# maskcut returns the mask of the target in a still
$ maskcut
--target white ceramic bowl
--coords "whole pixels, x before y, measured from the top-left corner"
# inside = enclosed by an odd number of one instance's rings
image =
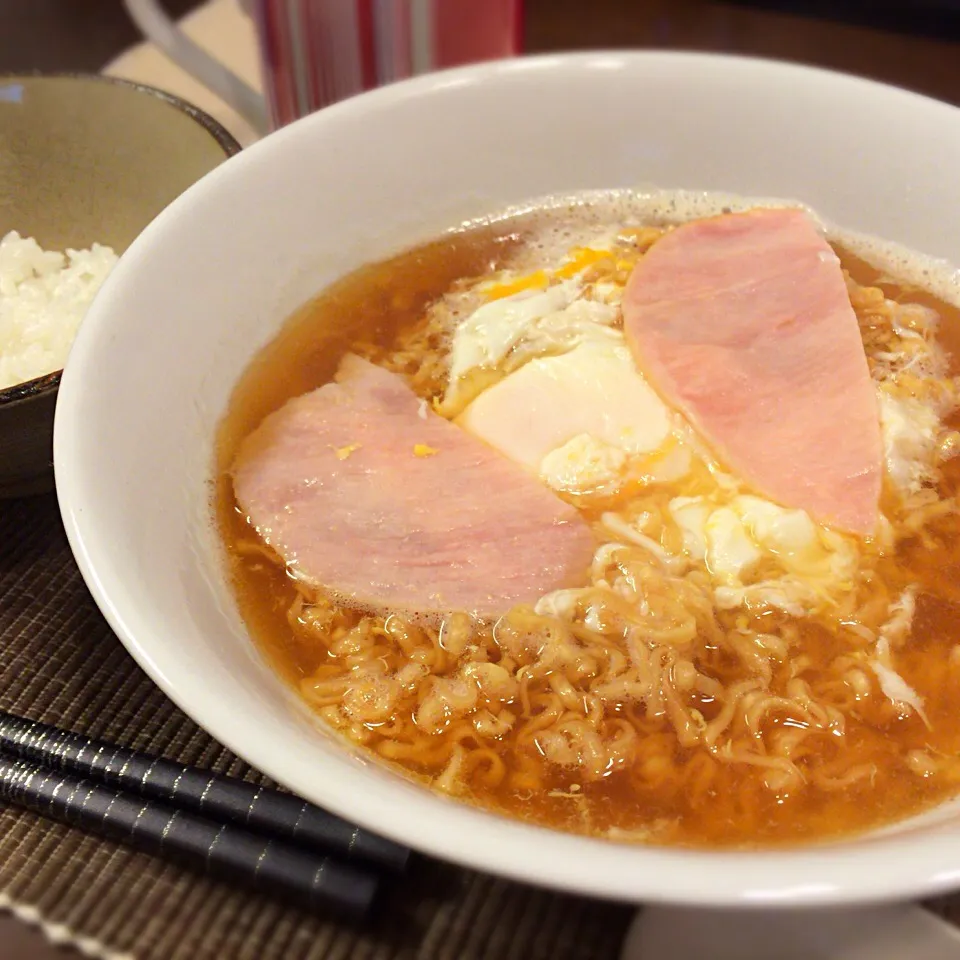
[[[654,185],[798,198],[845,227],[876,234],[960,264],[960,112],[944,104],[873,83],[811,69],[748,59],[654,53],[600,53],[516,60],[427,76],[350,100],[288,127],[221,166],[169,207],[126,252],[84,322],[63,377],[55,428],[55,473],[66,528],[84,576],[114,630],[147,672],[190,716],[249,762],[312,801],[422,851],[514,878],[604,897],[706,905],[812,905],[916,896],[960,885],[960,825],[953,804],[883,834],[817,848],[748,854],[697,852],[618,845],[525,826],[437,796],[354,754],[324,734],[253,649],[224,582],[207,504],[214,430],[239,373],[297,305],[345,272],[471,217],[546,194],[584,189]]]

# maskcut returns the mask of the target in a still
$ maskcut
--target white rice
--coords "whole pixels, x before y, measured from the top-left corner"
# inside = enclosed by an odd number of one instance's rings
[[[111,248],[96,243],[88,250],[44,251],[34,239],[21,237],[17,232],[10,232],[0,240],[0,389],[4,388],[62,369],[79,326],[98,289],[117,261],[117,256]]]

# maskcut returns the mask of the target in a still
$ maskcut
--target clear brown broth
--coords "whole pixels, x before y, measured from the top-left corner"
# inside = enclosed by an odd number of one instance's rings
[[[547,770],[544,789],[518,792],[505,781],[491,790],[473,783],[468,799],[491,810],[565,830],[604,833],[612,827],[631,832],[660,819],[676,823],[669,842],[702,846],[781,845],[854,833],[913,814],[958,792],[960,777],[960,672],[954,651],[960,644],[960,538],[954,521],[934,530],[926,545],[918,539],[903,543],[881,571],[892,590],[918,582],[920,591],[912,638],[897,658],[899,673],[924,699],[931,730],[915,715],[899,718],[869,699],[849,716],[843,747],[819,740],[822,764],[874,762],[877,777],[831,792],[808,789],[784,797],[762,787],[757,768],[732,764],[711,772],[699,789],[695,770],[689,770],[684,789],[638,789],[635,780],[618,773],[578,787],[575,803],[570,796],[571,775],[559,769]],[[217,447],[216,514],[240,610],[257,644],[282,676],[295,686],[329,658],[326,648],[291,628],[286,615],[297,594],[282,567],[241,549],[251,532],[236,504],[227,471],[243,438],[268,414],[292,398],[330,381],[344,352],[358,348],[389,353],[398,336],[421,318],[424,309],[456,280],[495,270],[523,236],[525,223],[513,221],[455,234],[362,269],[340,280],[299,311],[248,368],[238,384],[220,428]],[[942,315],[940,343],[954,356],[960,346],[960,311],[921,290],[883,281],[872,267],[843,250],[838,250],[844,265],[859,284],[880,286],[890,298],[930,305]],[[837,638],[819,626],[801,626],[802,649],[817,663],[827,664],[842,651]],[[945,760],[934,775],[920,776],[903,762],[910,750],[921,750]],[[960,463],[954,459],[943,470],[941,493],[954,498],[960,488]],[[401,766],[414,778],[429,779],[439,772],[410,760]],[[677,746],[673,755],[678,767],[694,762],[693,754]],[[397,718],[413,725],[413,717]]]

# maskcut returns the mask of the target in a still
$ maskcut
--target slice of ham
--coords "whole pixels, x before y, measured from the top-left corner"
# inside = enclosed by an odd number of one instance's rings
[[[802,508],[824,524],[867,536],[876,530],[882,466],[882,446],[877,403],[857,323],[837,257],[804,211],[785,209],[765,209],[692,222],[668,233],[637,263],[622,297],[625,332],[639,366],[666,401],[684,414],[726,467],[763,495],[786,506]]]
[[[552,590],[585,582],[595,544],[589,528],[574,508],[560,500],[532,475],[468,433],[430,411],[399,377],[353,355],[345,357],[335,381],[291,401],[268,417],[242,444],[232,469],[236,499],[261,537],[283,557],[291,574],[348,603],[370,610],[432,615],[461,610],[491,620],[520,602],[530,603]]]

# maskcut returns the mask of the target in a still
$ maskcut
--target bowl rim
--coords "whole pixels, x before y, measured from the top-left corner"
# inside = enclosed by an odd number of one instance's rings
[[[960,886],[960,856],[938,837],[928,838],[921,857],[911,832],[879,838],[873,846],[853,847],[861,835],[795,846],[745,850],[623,845],[579,837],[503,817],[482,832],[488,839],[495,830],[514,836],[523,830],[525,857],[501,858],[491,843],[488,849],[470,837],[446,847],[424,824],[400,824],[385,815],[389,800],[352,806],[349,798],[332,801],[333,789],[325,798],[308,798],[365,827],[411,847],[463,866],[577,894],[635,903],[639,901],[717,908],[798,908],[886,902],[937,894]],[[808,77],[914,103],[928,103],[956,113],[957,107],[918,93],[853,74],[769,58],[694,51],[630,50],[596,50],[523,57],[459,67],[401,81],[354,97],[296,121],[262,139],[177,199],[136,243],[142,245],[155,242],[199,191],[213,188],[223,178],[300,135],[298,131],[369,104],[388,105],[450,85],[527,72],[531,82],[546,70],[567,72],[603,62],[644,63],[751,65],[797,79]],[[144,643],[128,631],[124,605],[116,603],[107,583],[101,579],[95,555],[109,549],[100,540],[92,551],[96,524],[79,496],[75,465],[70,462],[78,450],[72,428],[82,426],[73,405],[81,382],[68,372],[68,389],[57,409],[54,450],[58,500],[71,549],[91,593],[114,632],[143,669],[174,703],[221,743],[278,782],[290,785],[290,768],[279,754],[248,746],[231,721],[237,711],[221,711],[210,701],[189,697],[154,658],[156,642]],[[598,878],[595,871],[570,871],[564,876],[550,875],[537,866],[536,837],[582,855],[609,846],[622,848],[615,856],[620,867],[633,860],[625,875]],[[892,855],[911,869],[884,870]],[[790,864],[800,869],[801,879],[791,875]],[[82,338],[82,359],[87,360],[86,338]]]
[[[32,81],[48,79],[90,81],[129,89],[135,92],[155,97],[184,114],[203,128],[222,150],[226,160],[237,154],[243,149],[235,137],[217,120],[185,99],[156,87],[124,78],[103,74],[78,71],[0,72],[0,85],[28,80]],[[11,405],[19,401],[30,399],[58,389],[61,381],[63,367],[0,389],[0,406]]]

